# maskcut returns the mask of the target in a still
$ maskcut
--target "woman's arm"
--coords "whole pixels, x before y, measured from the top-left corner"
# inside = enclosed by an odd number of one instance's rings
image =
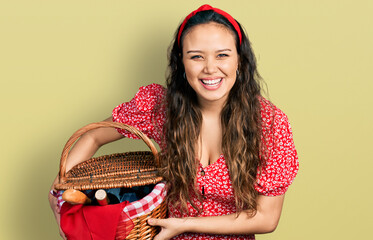
[[[101,146],[107,143],[115,141],[124,137],[114,128],[97,128],[99,129],[94,129],[82,135],[72,148],[66,160],[66,171],[69,171],[71,168],[80,163],[91,158]],[[49,193],[48,197],[51,207],[56,218],[58,225],[60,224],[60,217],[59,210],[57,206],[57,199]],[[59,177],[58,175],[52,183],[51,190],[55,191],[54,184],[58,183]],[[112,122],[112,116],[103,121],[107,121]],[[60,235],[65,239],[63,233],[60,228]]]
[[[82,162],[91,158],[102,145],[103,145],[120,139],[124,137],[114,128],[98,128],[89,131],[82,135],[77,141],[70,151],[66,160],[66,171],[68,171],[74,166]],[[113,122],[111,117],[104,120],[105,121]],[[52,185],[52,189],[54,185],[58,180],[58,176]]]
[[[244,211],[237,216],[233,214],[221,216],[207,217],[170,218],[168,219],[151,219],[148,221],[150,225],[161,226],[162,230],[154,239],[157,240],[169,239],[174,236],[178,235],[185,232],[191,232],[213,234],[251,234],[268,233],[275,230],[279,221],[282,209],[284,199],[284,195],[272,197],[261,195],[258,198],[258,206],[256,214],[251,217]]]
[[[98,128],[87,132],[80,137],[73,147],[69,153],[68,157],[66,160],[66,171],[69,171],[71,168],[80,163],[91,158],[101,146],[106,144],[123,138],[123,135],[117,132],[116,128]],[[112,122],[112,117],[103,120],[105,121]]]

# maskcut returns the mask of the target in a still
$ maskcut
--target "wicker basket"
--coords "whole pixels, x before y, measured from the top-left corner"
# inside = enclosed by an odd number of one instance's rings
[[[137,129],[129,125],[113,122],[100,122],[90,124],[78,130],[70,137],[63,150],[61,157],[59,179],[59,183],[54,186],[57,190],[76,189],[80,190],[99,189],[122,188],[120,187],[130,188],[136,186],[142,186],[151,184],[155,184],[161,181],[163,178],[157,175],[157,169],[160,165],[158,152],[154,145],[147,136]],[[66,160],[71,147],[80,136],[89,131],[101,127],[106,127],[123,129],[129,131],[137,136],[145,142],[152,152],[146,151],[119,153],[92,158],[75,166],[66,173]],[[166,218],[166,202],[162,202],[159,206],[149,213],[132,220],[135,226],[129,234],[126,239],[152,239],[157,232],[157,229],[147,224],[147,219],[152,218]]]

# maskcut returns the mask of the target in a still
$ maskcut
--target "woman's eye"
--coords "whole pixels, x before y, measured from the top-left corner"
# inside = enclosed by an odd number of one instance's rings
[[[230,55],[226,54],[219,54],[218,56],[219,58],[228,57]]]
[[[203,57],[199,55],[195,55],[190,58],[192,59],[199,59]]]

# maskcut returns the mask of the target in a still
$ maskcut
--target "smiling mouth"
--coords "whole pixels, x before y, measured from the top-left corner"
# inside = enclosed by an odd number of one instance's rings
[[[222,78],[218,78],[220,79],[208,80],[201,79],[201,81],[204,85],[209,86],[216,86],[220,84],[222,80]]]

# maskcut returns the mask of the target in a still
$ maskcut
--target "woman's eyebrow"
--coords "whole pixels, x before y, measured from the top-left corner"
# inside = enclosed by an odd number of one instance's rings
[[[233,51],[230,49],[222,49],[220,50],[215,51],[218,52],[222,52],[229,51]]]
[[[198,50],[190,50],[186,52],[188,53],[186,54],[191,53],[201,53],[204,51]]]
[[[187,54],[192,53],[203,53],[203,51],[199,50],[190,50],[186,52]],[[215,51],[218,52],[233,51],[231,49],[222,49],[220,50]]]

